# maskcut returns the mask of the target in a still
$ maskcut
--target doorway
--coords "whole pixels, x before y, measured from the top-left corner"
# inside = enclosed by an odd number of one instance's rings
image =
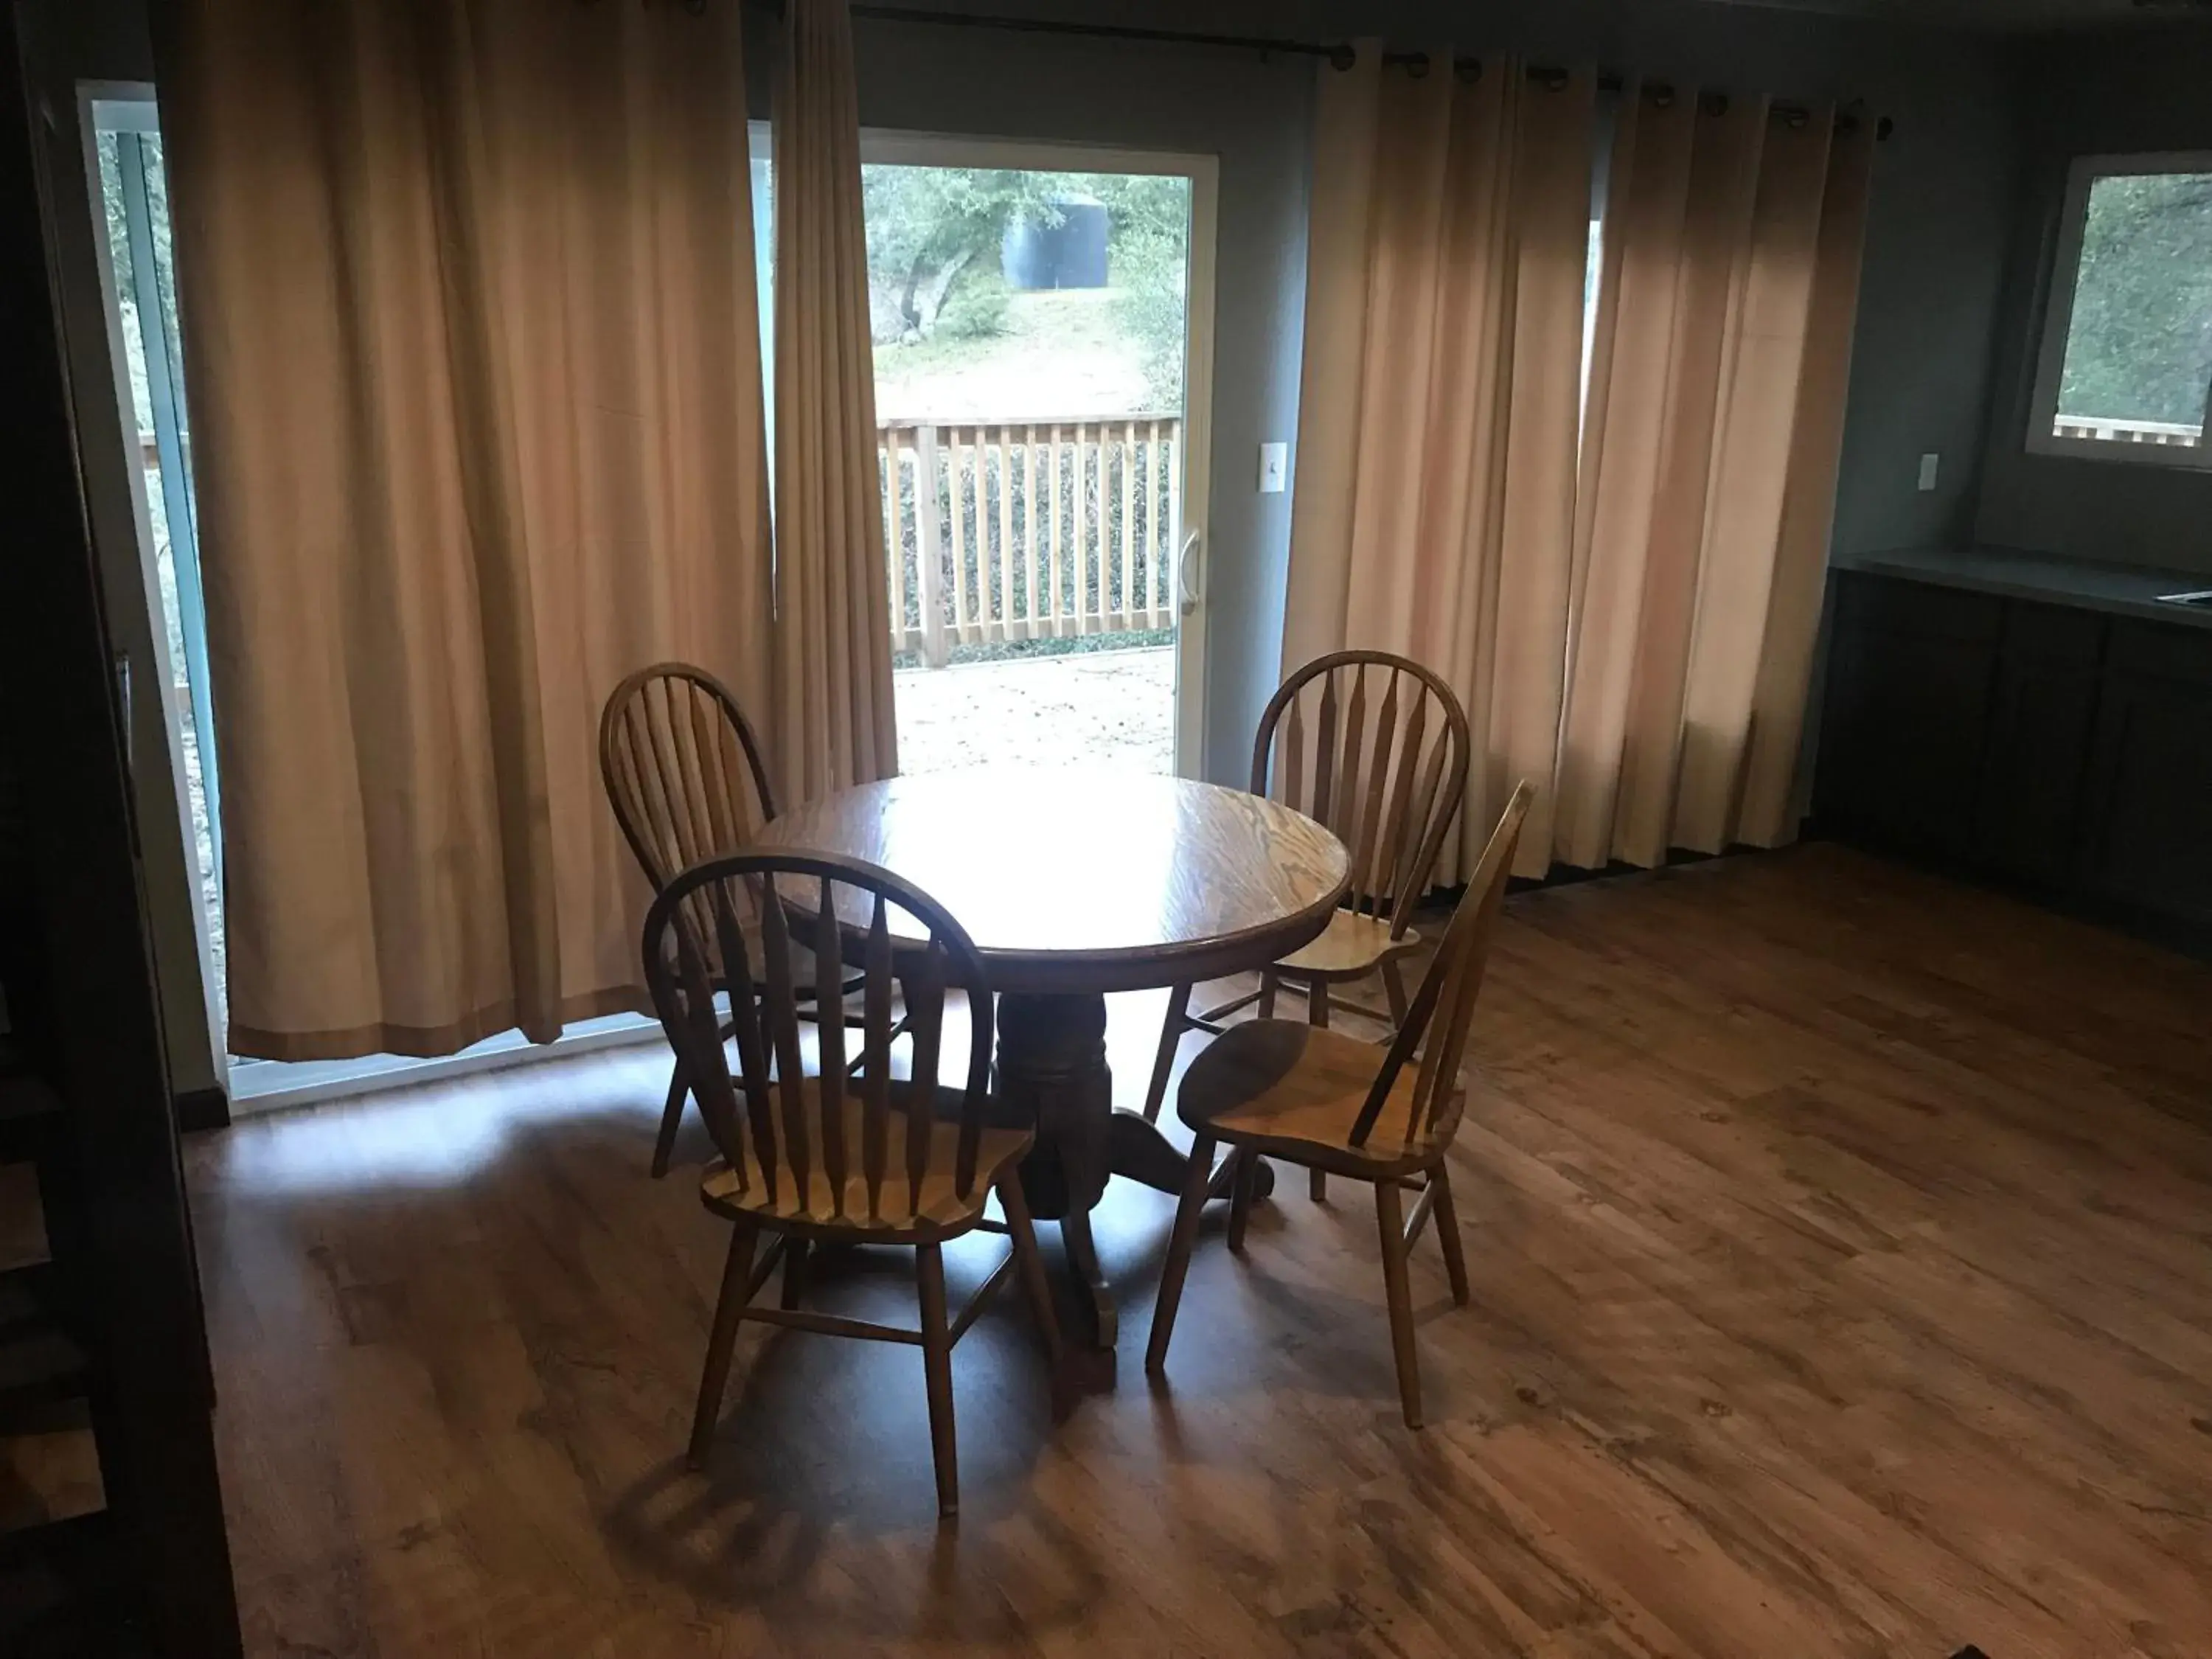
[[[872,134],[864,143],[863,183],[901,770],[915,774],[993,763],[1090,765],[1194,775],[1200,770],[1204,574],[1215,175],[1212,159],[978,140]]]

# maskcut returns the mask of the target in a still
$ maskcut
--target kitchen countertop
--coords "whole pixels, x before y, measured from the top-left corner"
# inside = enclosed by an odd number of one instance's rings
[[[1840,555],[1833,560],[1833,568],[2033,600],[2066,605],[2212,631],[2212,606],[2191,607],[2160,603],[2160,595],[2212,590],[2212,574],[2191,574],[2100,563],[2047,554],[1990,547],[1910,550]]]

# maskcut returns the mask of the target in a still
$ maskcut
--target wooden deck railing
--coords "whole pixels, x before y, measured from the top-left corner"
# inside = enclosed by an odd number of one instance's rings
[[[2060,413],[2054,424],[2056,436],[2166,447],[2198,447],[2203,441],[2203,425],[2094,416],[2072,416]]]
[[[1181,542],[1181,418],[1170,415],[1135,414],[1102,418],[983,423],[892,420],[879,426],[893,649],[920,653],[931,666],[942,665],[953,646],[1166,629],[1174,624],[1176,550]]]

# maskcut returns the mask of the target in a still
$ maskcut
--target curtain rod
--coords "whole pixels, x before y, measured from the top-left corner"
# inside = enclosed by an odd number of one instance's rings
[[[849,14],[856,19],[1079,38],[1123,40],[1325,58],[1339,70],[1348,70],[1357,59],[1352,42],[1206,33],[872,3],[850,4]],[[1405,67],[1416,76],[1427,73],[1432,59],[1429,52],[1401,50],[1383,53],[1383,64]],[[1568,71],[1553,65],[1530,64],[1528,76],[1549,84],[1564,84]],[[1479,78],[1483,68],[1480,57],[1455,58],[1453,71],[1468,83]],[[1803,105],[1779,102],[1770,106],[1776,118],[1802,122],[1811,113]],[[1621,92],[1630,82],[1620,70],[1601,70],[1596,81],[1600,90]],[[1852,131],[1860,118],[1847,108],[1836,117],[1839,131]],[[1876,120],[1876,138],[1887,139],[1895,128],[1893,119],[1884,115]],[[1674,89],[1664,82],[1650,82],[1644,90],[1656,97],[1671,98]],[[1725,94],[1705,94],[1705,106],[1717,112],[1728,107]],[[783,0],[745,0],[780,14]]]

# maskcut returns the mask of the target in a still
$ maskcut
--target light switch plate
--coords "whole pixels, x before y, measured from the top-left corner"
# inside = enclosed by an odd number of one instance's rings
[[[1267,442],[1261,445],[1259,493],[1281,493],[1286,487],[1287,458],[1287,444],[1284,442]]]
[[[1933,491],[1936,488],[1940,458],[1936,453],[1925,453],[1920,458],[1917,486],[1921,492]]]

